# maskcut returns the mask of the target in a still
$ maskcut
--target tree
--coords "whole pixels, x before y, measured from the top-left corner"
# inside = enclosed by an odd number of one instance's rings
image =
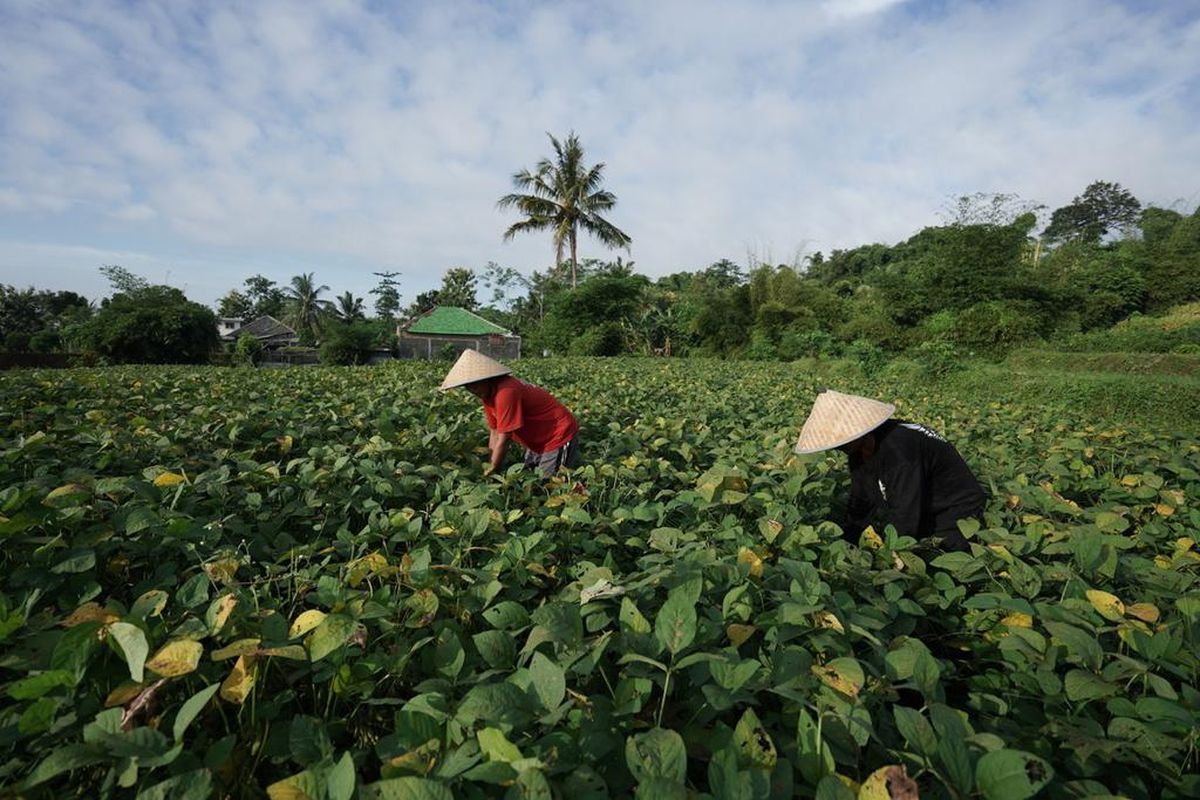
[[[100,268],[101,273],[108,279],[113,289],[119,292],[129,294],[148,288],[149,284],[146,279],[133,273],[120,265],[105,265]]]
[[[970,195],[961,195],[948,202],[940,213],[947,226],[985,225],[1005,226],[1013,224],[1016,220],[1025,214],[1040,211],[1045,205],[1023,200],[1016,193],[999,193],[977,192]]]
[[[375,309],[378,316],[388,320],[393,320],[401,307],[400,303],[399,282],[395,278],[401,273],[392,271],[374,272],[373,274],[380,278],[378,285],[369,292],[376,295]]]
[[[577,136],[572,131],[564,142],[547,133],[554,150],[554,159],[542,158],[532,172],[525,168],[513,175],[513,183],[518,192],[506,195],[498,201],[498,207],[503,210],[514,208],[526,218],[508,227],[503,237],[506,242],[518,233],[551,230],[555,249],[555,268],[562,264],[564,246],[569,248],[573,290],[577,285],[577,238],[580,228],[610,248],[629,248],[632,238],[600,215],[615,207],[616,196],[601,188],[605,163],[599,163],[591,167],[585,166],[583,149]]]
[[[288,320],[305,341],[314,342],[322,324],[322,318],[329,308],[329,302],[320,298],[321,293],[330,290],[327,285],[315,285],[314,273],[303,273],[292,278],[290,287],[284,291],[288,302],[287,314]]]
[[[206,306],[189,301],[180,290],[165,286],[148,286],[129,292],[121,292],[107,299],[95,316],[81,326],[81,339],[93,350],[117,363],[204,363],[219,343],[214,312]]]
[[[1089,243],[1099,243],[1112,229],[1125,229],[1133,227],[1138,221],[1141,204],[1130,192],[1116,183],[1097,181],[1089,185],[1081,196],[1075,197],[1071,203],[1054,211],[1044,236],[1051,241],[1063,241],[1074,240]]]
[[[454,306],[472,310],[477,309],[476,287],[477,279],[473,269],[461,268],[450,268],[444,275],[441,288],[437,292],[437,305]]]
[[[248,296],[236,290],[231,290],[218,301],[218,314],[223,317],[239,319],[244,321],[254,316],[254,303]]]
[[[285,310],[286,296],[284,291],[272,281],[259,273],[245,280],[246,289],[245,294],[253,305],[248,317],[257,317],[267,315],[277,318],[283,316]]]
[[[363,299],[354,297],[351,292],[347,291],[337,298],[336,305],[333,311],[341,322],[351,322],[365,319]]]

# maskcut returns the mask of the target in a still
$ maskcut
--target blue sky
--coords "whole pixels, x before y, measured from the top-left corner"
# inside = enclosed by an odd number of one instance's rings
[[[607,185],[619,198],[610,219],[632,236],[635,267],[651,276],[701,268],[716,259],[790,261],[805,253],[878,241],[895,242],[932,223],[951,196],[979,191],[1009,192],[1057,208],[1097,178],[1121,182],[1144,202],[1190,210],[1200,201],[1200,8],[1192,1],[1144,3],[1098,0],[927,2],[892,0],[577,2],[270,2],[266,0],[139,3],[1,1],[0,10],[0,283],[106,294],[99,266],[115,262],[208,304],[255,272],[282,282],[307,270],[334,290],[366,296],[377,270],[399,270],[405,300],[438,283],[445,268],[498,262],[526,272],[547,267],[553,254],[548,234],[501,242],[502,231],[516,218],[495,209],[513,174],[548,152],[545,133],[579,133],[590,160],[607,162]],[[607,257],[597,243],[584,239],[580,256]]]

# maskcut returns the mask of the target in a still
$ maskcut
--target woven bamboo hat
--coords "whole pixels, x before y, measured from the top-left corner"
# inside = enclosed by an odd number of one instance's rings
[[[511,374],[511,369],[497,361],[475,350],[467,349],[462,352],[459,358],[445,377],[440,387],[442,391],[472,383]]]
[[[823,389],[817,396],[810,413],[804,424],[795,448],[796,453],[809,454],[841,446],[855,440],[875,429],[894,414],[896,406],[867,398]]]

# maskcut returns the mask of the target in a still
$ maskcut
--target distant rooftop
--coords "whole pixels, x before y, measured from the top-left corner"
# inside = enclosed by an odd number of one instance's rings
[[[437,306],[406,325],[405,330],[411,334],[442,335],[483,335],[488,334],[511,335],[510,331],[463,308],[447,306]]]

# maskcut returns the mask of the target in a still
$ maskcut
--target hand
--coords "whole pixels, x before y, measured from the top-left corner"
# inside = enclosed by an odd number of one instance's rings
[[[494,470],[493,466],[489,463],[484,465],[482,473],[483,477],[487,477],[493,474]]]

